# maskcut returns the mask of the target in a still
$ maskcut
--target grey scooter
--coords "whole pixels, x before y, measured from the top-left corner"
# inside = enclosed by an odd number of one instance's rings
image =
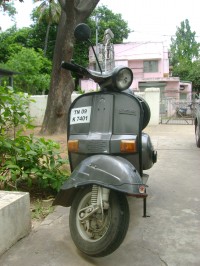
[[[89,256],[98,257],[105,256],[115,251],[121,244],[127,232],[129,223],[129,208],[127,200],[127,196],[138,197],[143,198],[144,204],[144,216],[146,216],[146,200],[147,194],[146,190],[148,177],[142,171],[151,168],[156,161],[156,152],[153,148],[150,137],[142,132],[149,122],[150,118],[150,110],[148,104],[142,99],[127,91],[131,84],[133,79],[133,75],[131,69],[123,66],[114,68],[112,71],[102,72],[99,64],[100,72],[89,70],[73,63],[63,62],[62,67],[66,69],[92,79],[99,85],[101,91],[84,94],[77,98],[72,104],[69,111],[68,128],[68,147],[69,159],[71,170],[71,175],[61,188],[55,200],[54,205],[71,206],[69,220],[70,231],[73,240],[78,249]],[[86,24],[79,24],[75,30],[75,37],[81,40],[89,40],[90,34],[90,30]]]

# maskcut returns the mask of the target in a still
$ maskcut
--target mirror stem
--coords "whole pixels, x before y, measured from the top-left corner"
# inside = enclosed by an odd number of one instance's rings
[[[90,40],[88,38],[88,41],[90,44],[92,48],[93,52],[95,56],[95,58],[101,73],[102,75],[102,70],[98,59],[96,53],[92,44]]]

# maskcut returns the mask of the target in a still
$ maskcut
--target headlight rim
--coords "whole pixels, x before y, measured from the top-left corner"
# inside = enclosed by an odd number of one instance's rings
[[[119,66],[115,68],[112,75],[112,80],[114,87],[114,89],[117,89],[119,91],[123,91],[129,88],[132,83],[133,79],[133,74],[132,70],[128,67],[123,66]],[[124,87],[120,86],[119,87],[119,82],[117,80],[118,76],[119,76],[121,71],[125,71],[123,70],[128,70],[129,74],[130,72],[129,80],[125,86]]]

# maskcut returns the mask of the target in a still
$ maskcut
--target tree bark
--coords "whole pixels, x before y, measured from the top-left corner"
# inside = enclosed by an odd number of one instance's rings
[[[50,89],[49,91],[47,105],[41,131],[42,134],[51,134],[62,133],[66,132],[67,128],[67,124],[68,112],[71,102],[71,94],[74,89],[74,82],[70,72],[65,70],[60,67],[62,61],[67,61],[68,63],[72,59],[74,42],[74,29],[76,25],[82,22],[89,16],[96,6],[100,0],[59,0],[62,9],[57,34],[53,60],[53,66],[51,78]]]
[[[49,21],[47,28],[45,39],[44,51],[44,55],[46,58],[46,54],[48,45],[49,33],[51,24]]]

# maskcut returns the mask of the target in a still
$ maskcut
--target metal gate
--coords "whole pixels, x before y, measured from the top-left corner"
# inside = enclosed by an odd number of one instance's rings
[[[183,100],[177,100],[173,98],[162,98],[160,102],[160,123],[163,124],[177,124],[190,125],[194,124],[195,104],[196,106],[195,102],[191,101]]]

